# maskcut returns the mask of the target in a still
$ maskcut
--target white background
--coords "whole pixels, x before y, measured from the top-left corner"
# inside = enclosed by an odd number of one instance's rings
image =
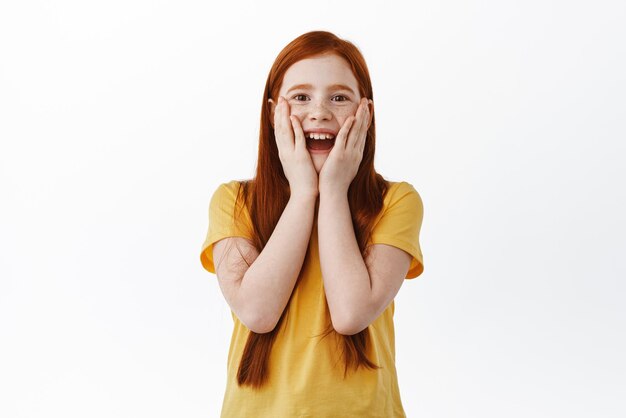
[[[619,1],[440,1],[396,3],[375,1],[234,2],[227,6],[203,1],[2,1],[0,11],[0,417],[218,417],[222,401],[232,320],[214,276],[202,269],[198,255],[207,229],[209,198],[219,183],[253,176],[256,161],[260,110],[265,79],[276,54],[293,38],[312,29],[329,30],[355,43],[367,59],[374,87],[377,128],[376,169],[389,179],[410,181],[423,197],[425,213],[421,239],[426,271],[417,279],[405,282],[396,299],[397,364],[403,405],[409,417],[622,417],[626,415],[626,327],[624,254],[626,249],[626,127],[626,5]]]

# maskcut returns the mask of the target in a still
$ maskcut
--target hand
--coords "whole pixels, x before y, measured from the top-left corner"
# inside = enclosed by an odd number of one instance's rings
[[[299,119],[294,115],[290,115],[289,103],[280,95],[274,111],[274,130],[276,142],[283,170],[290,186],[291,195],[300,194],[308,196],[318,196],[318,176],[306,146],[306,140]]]
[[[363,156],[363,152],[369,127],[370,113],[368,105],[371,102],[366,98],[362,98],[355,116],[351,116],[347,118],[337,135],[335,143],[326,160],[319,174],[319,188],[320,194],[326,192],[347,193],[349,187],[357,172]]]

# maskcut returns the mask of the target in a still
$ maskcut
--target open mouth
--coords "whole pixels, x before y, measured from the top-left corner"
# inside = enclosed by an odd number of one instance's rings
[[[307,149],[311,150],[320,151],[325,151],[330,150],[334,146],[335,140],[335,135],[328,133],[312,133],[310,132],[305,134]]]

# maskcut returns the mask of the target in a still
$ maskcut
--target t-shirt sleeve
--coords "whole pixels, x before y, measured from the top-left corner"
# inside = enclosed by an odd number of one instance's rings
[[[419,236],[423,217],[423,203],[419,194],[411,184],[406,182],[400,182],[394,189],[393,185],[389,190],[385,199],[385,204],[378,222],[374,226],[370,240],[372,244],[380,243],[397,247],[407,252],[413,257],[405,279],[411,279],[419,276],[424,270],[422,253],[419,240]]]
[[[209,222],[207,234],[204,242],[201,247],[200,260],[203,267],[211,273],[215,273],[215,269],[213,261],[213,244],[224,238],[237,236],[252,239],[250,218],[243,202],[240,200],[235,207],[236,200],[239,188],[239,182],[235,181],[228,183],[224,183],[219,186],[213,194],[210,201],[208,214]]]

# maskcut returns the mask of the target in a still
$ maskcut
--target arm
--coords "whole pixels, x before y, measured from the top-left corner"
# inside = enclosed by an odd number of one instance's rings
[[[266,333],[274,329],[289,299],[302,266],[309,243],[312,227],[316,200],[316,196],[292,195],[279,220],[270,238],[261,252],[244,273],[239,268],[239,273],[234,280],[228,280],[226,272],[236,270],[237,266],[246,265],[237,251],[231,251],[225,266],[218,271],[218,279],[221,271],[225,272],[220,281],[220,286],[228,303],[237,316],[248,328],[257,333]],[[214,257],[221,262],[223,250],[218,241],[214,248]]]
[[[383,244],[373,245],[365,263],[362,257],[355,236],[347,197],[347,193],[331,193],[321,193],[318,217],[318,234],[320,261],[326,295],[334,328],[339,334],[352,335],[363,330],[376,319],[394,298],[402,284],[410,265],[411,257],[408,253],[395,247]]]

